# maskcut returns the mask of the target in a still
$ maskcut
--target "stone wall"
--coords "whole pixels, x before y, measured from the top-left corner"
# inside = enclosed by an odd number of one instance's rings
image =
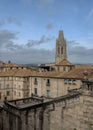
[[[51,113],[51,125],[50,130],[58,130],[56,129],[61,130],[93,130],[93,97],[88,95],[82,95],[80,98],[79,102],[75,103],[73,103],[69,104],[66,108],[58,107],[56,107],[56,110],[52,112]]]
[[[61,102],[60,102],[56,104],[54,102],[54,107],[48,106],[37,108],[36,108],[32,110],[27,109],[26,111],[18,112],[14,110],[11,109],[11,111],[14,113],[12,114],[8,112],[2,111],[0,114],[0,130],[35,130],[93,130],[93,96],[88,93],[84,93],[78,98],[69,100],[66,104]],[[19,113],[20,114],[20,118],[14,115]],[[2,129],[2,125],[3,125],[3,129]]]

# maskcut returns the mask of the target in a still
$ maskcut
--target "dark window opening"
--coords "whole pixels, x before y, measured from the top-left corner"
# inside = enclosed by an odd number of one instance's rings
[[[60,47],[58,47],[58,54],[60,54]]]
[[[37,85],[38,84],[37,79],[36,77],[34,80],[34,84]]]
[[[50,86],[50,79],[47,79],[46,86]]]
[[[37,88],[34,88],[34,94],[37,95]]]
[[[10,91],[7,91],[6,94],[8,96],[10,96]]]
[[[61,47],[61,54],[63,54],[63,47]]]

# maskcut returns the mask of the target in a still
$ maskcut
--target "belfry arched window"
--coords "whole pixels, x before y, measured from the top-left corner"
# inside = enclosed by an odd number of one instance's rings
[[[60,47],[58,45],[58,54],[60,54]]]
[[[61,54],[63,54],[63,47],[61,47]]]

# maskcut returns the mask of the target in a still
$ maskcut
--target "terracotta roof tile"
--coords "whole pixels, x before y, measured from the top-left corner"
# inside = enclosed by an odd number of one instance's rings
[[[49,78],[47,77],[52,78],[60,78],[65,79],[66,78],[71,79],[69,78],[76,79],[83,79],[84,77],[84,73],[83,75],[84,71],[85,71],[87,70],[88,74],[88,78],[93,78],[93,69],[92,68],[88,69],[84,68],[85,69],[79,68],[78,69],[74,69],[68,72],[64,71],[58,72],[60,71],[50,72],[46,72],[38,73],[34,73],[30,76],[39,77],[45,77]]]
[[[22,67],[24,66],[12,63],[8,63],[3,65],[5,66],[3,67]]]
[[[84,77],[83,73],[84,73],[85,70],[87,70],[88,74],[88,78],[93,78],[93,69],[89,68],[91,69],[87,69],[83,68],[85,69],[78,68],[76,69],[74,69],[68,72],[63,71],[63,72],[56,71],[52,72],[42,72],[42,73],[29,70],[19,69],[20,70],[16,70],[18,69],[14,70],[0,71],[0,77],[12,76],[17,77],[26,77],[30,76],[35,77],[40,77],[55,78],[60,78],[65,79],[66,78],[79,79],[83,79]]]
[[[12,76],[16,77],[14,76],[22,77],[26,77],[32,75],[32,73],[36,73],[35,72],[29,69],[13,69],[15,70],[10,70],[2,71],[4,70],[0,71],[0,77],[1,77],[5,76],[3,77],[8,76]]]
[[[74,70],[67,72],[69,73],[65,73],[63,77],[66,78],[80,79],[83,79],[84,77],[84,73],[83,75],[84,71],[86,71],[87,70],[88,74],[88,76],[86,77],[91,78],[93,77],[93,69],[89,68],[91,69],[85,69],[86,68],[83,69],[79,68],[77,69],[72,69]]]

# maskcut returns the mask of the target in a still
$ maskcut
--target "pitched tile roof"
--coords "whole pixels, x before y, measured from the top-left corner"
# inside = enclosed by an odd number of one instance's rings
[[[87,78],[88,77],[89,78],[93,78],[93,69],[92,68],[84,69],[86,68],[82,69],[84,68],[78,68],[74,69],[68,72],[64,71],[58,72],[60,71],[48,72],[40,72],[42,73],[34,71],[27,69],[18,69],[20,70],[16,69],[14,70],[0,71],[0,77],[6,77],[10,76],[17,77],[26,77],[30,76],[35,77],[40,77],[44,78],[42,77],[49,78],[53,78],[68,79],[83,79],[84,78],[84,74],[83,74],[85,70],[87,70],[88,74]]]
[[[59,72],[59,71],[52,72],[48,72],[36,73],[31,74],[31,76],[36,77],[41,77],[52,78],[56,78],[69,79],[83,79],[84,77],[84,73],[83,75],[84,71],[86,71],[87,69],[88,75],[87,77],[89,78],[93,78],[93,69],[92,68],[88,69],[76,68],[78,69],[74,69],[68,72],[64,71]]]
[[[16,69],[12,70],[8,69],[10,70],[2,71],[4,70],[0,71],[0,77],[6,77],[10,76],[19,77],[26,77],[32,75],[32,73],[37,73],[35,71],[28,69]]]
[[[5,66],[3,67],[24,67],[26,66],[18,65],[20,64],[8,63],[3,65]]]
[[[68,78],[79,79],[83,79],[84,77],[84,72],[87,71],[88,73],[87,79],[88,78],[93,78],[93,69],[89,68],[91,69],[87,69],[83,68],[85,69],[77,68],[79,69],[73,69],[73,70],[68,72],[61,76],[64,78]]]
[[[63,59],[62,61],[56,64],[56,66],[72,66],[72,62],[71,64],[67,59]]]

